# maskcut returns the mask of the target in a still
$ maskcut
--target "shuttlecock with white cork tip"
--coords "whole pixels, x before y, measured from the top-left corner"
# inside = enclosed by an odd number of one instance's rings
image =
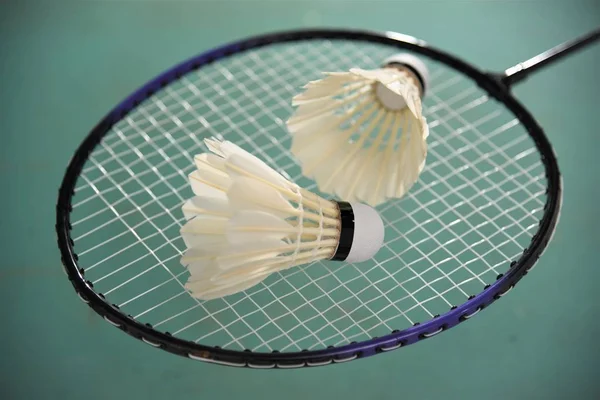
[[[385,60],[381,68],[369,70],[353,68],[346,72],[328,72],[323,79],[310,82],[304,86],[304,91],[293,98],[292,105],[298,107],[286,123],[292,138],[291,151],[301,164],[304,175],[315,180],[321,192],[333,194],[350,201],[358,201],[376,206],[390,199],[403,197],[416,182],[425,165],[429,131],[426,119],[423,115],[421,99],[429,86],[429,72],[424,62],[410,54],[398,54]]]
[[[262,161],[231,142],[206,138],[205,143],[211,152],[195,156],[196,170],[189,175],[189,181],[195,196],[185,202],[182,208],[186,221],[180,232],[187,249],[180,261],[191,274],[185,286],[193,297],[206,300],[222,297],[246,290],[258,284],[273,273],[320,260],[334,260],[354,263],[368,260],[378,252],[384,241],[384,225],[378,213],[371,207],[358,203],[327,200],[302,188],[285,178]]]

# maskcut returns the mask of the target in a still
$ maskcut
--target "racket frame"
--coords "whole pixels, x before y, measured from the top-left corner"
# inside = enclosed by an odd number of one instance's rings
[[[557,160],[551,145],[537,121],[510,92],[510,84],[518,79],[507,78],[507,73],[488,73],[417,38],[392,32],[334,29],[310,29],[271,33],[233,42],[195,56],[177,65],[149,81],[111,110],[91,131],[76,151],[69,163],[59,191],[56,209],[56,233],[64,270],[80,299],[108,322],[130,335],[150,345],[191,359],[230,366],[258,368],[296,368],[308,366],[318,366],[354,360],[397,349],[437,335],[471,318],[510,291],[534,266],[546,248],[553,235],[559,218],[562,201],[562,180]],[[471,296],[462,304],[451,307],[445,314],[403,330],[395,330],[384,336],[357,343],[353,342],[339,347],[286,353],[238,351],[208,346],[178,338],[167,332],[160,332],[124,313],[101,294],[94,291],[92,282],[86,279],[84,269],[80,268],[71,233],[70,214],[72,210],[71,204],[77,180],[90,154],[114,125],[150,96],[190,72],[232,55],[274,44],[315,39],[344,40],[380,44],[410,51],[431,58],[469,77],[480,87],[510,110],[528,132],[540,154],[547,180],[546,203],[538,231],[517,260],[512,261],[506,273],[497,276],[496,281],[482,288],[482,292]]]

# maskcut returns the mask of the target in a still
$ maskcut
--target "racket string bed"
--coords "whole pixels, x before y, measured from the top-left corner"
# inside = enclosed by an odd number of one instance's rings
[[[332,279],[346,291],[344,296],[335,300],[323,292],[302,301],[312,305],[322,299],[328,299],[328,304],[321,309],[312,307],[317,312],[301,322],[298,318],[294,318],[297,326],[304,328],[317,318],[324,319],[324,313],[339,309],[354,299],[356,303],[308,335],[300,335],[299,342],[311,336],[315,346],[323,346],[326,342],[336,345],[359,337],[379,328],[390,331],[401,326],[391,323],[401,315],[405,321],[403,325],[414,325],[418,320],[407,316],[417,309],[426,318],[430,318],[444,311],[442,307],[429,311],[427,303],[440,302],[444,308],[451,308],[456,302],[446,298],[452,291],[466,298],[471,293],[461,286],[476,281],[484,287],[486,281],[482,277],[486,272],[474,272],[466,268],[461,268],[469,274],[455,280],[461,270],[459,256],[469,250],[469,245],[460,234],[452,234],[451,239],[465,247],[461,252],[448,254],[457,265],[447,271],[434,262],[432,252],[420,250],[419,245],[430,241],[440,249],[446,249],[437,235],[450,233],[439,215],[429,212],[428,205],[418,203],[419,190],[435,195],[430,203],[442,205],[451,213],[453,204],[427,186],[426,175],[421,188],[417,186],[411,198],[416,200],[416,209],[408,212],[400,207],[401,201],[382,206],[384,215],[395,215],[395,220],[389,220],[387,226],[393,230],[394,238],[384,245],[392,256],[387,263],[416,249],[415,258],[408,261],[400,271],[390,271],[383,266],[386,261],[364,270],[354,266],[355,273],[344,280],[336,278],[335,274],[324,274],[315,279],[307,275],[313,284]],[[234,94],[228,95],[227,86],[221,86],[217,81],[233,76],[223,65],[214,68],[216,75],[199,73],[194,77],[185,77],[180,88],[168,88],[164,95],[167,99],[154,98],[149,106],[142,105],[137,112],[126,120],[126,128],[115,128],[115,143],[127,145],[120,154],[110,146],[110,136],[103,142],[102,149],[109,155],[106,161],[115,165],[114,173],[98,163],[103,175],[124,197],[117,202],[130,201],[112,175],[127,173],[126,182],[138,183],[141,187],[161,209],[156,218],[168,216],[171,221],[165,228],[169,229],[174,224],[181,225],[181,219],[174,216],[177,206],[167,207],[149,186],[160,187],[164,184],[168,190],[163,196],[172,196],[182,203],[185,198],[182,193],[187,189],[185,179],[191,168],[181,168],[172,161],[172,156],[193,161],[193,152],[201,149],[187,150],[182,141],[201,147],[192,130],[198,120],[211,127],[214,121],[224,121],[235,131],[243,131],[244,125],[238,123],[236,117],[245,120],[251,116],[240,105],[240,100],[232,99],[230,106],[218,105],[201,95],[205,91],[203,85],[209,85],[212,91],[221,95],[220,100]],[[461,104],[456,110],[443,101],[444,91],[448,92],[461,83],[461,79],[444,79],[443,68],[437,68],[432,73],[433,86],[429,94],[432,105],[425,104],[424,111],[430,116],[432,129],[428,172],[435,181],[431,183],[443,186],[448,190],[447,194],[456,196],[462,204],[473,206],[473,200],[482,197],[486,200],[491,200],[484,192],[468,197],[461,194],[461,185],[453,187],[444,182],[447,178],[436,172],[436,167],[445,168],[459,178],[464,187],[476,188],[475,183],[463,177],[452,168],[449,159],[458,157],[463,164],[475,169],[480,179],[489,184],[494,183],[477,169],[476,163],[486,159],[485,154],[477,150],[477,142],[460,141],[461,148],[453,149],[446,142],[453,138],[461,139],[461,132],[474,131],[481,143],[490,143],[490,139],[477,129],[476,122],[471,124],[459,113],[473,110],[485,104],[481,96],[465,104],[465,95],[463,90],[449,98],[448,103]],[[200,342],[212,335],[225,333],[232,337],[225,345],[244,348],[240,341],[251,336],[258,337],[266,350],[271,350],[268,340],[256,333],[268,325],[275,327],[274,339],[277,339],[289,329],[277,325],[285,316],[294,316],[294,311],[301,307],[300,303],[292,309],[283,303],[288,296],[274,293],[270,290],[273,300],[264,306],[281,305],[282,315],[268,315],[270,321],[254,326],[245,321],[235,309],[235,304],[223,299],[223,307],[211,313],[217,316],[225,311],[232,311],[235,317],[232,321],[227,320],[218,327],[224,332],[212,330],[192,339]],[[241,142],[252,144],[252,151],[274,165],[285,159],[293,159],[288,151],[277,141],[271,147],[254,145],[258,138],[270,134],[274,137],[282,134],[273,132],[282,127],[276,124],[270,129],[251,121],[250,126],[257,132]],[[145,296],[156,292],[158,288],[165,287],[169,281],[183,282],[183,271],[175,273],[154,256],[156,262],[149,268],[107,290],[107,295],[142,277],[153,268],[162,268],[169,274],[167,279],[123,301],[121,306],[130,304],[134,301],[143,301]],[[276,85],[291,80],[278,72],[287,71],[298,80],[306,78],[300,68],[292,69],[290,63],[280,56],[275,57],[281,69],[276,71],[253,52],[252,60],[265,76],[279,78],[271,80]],[[133,202],[134,212],[140,213],[145,222],[154,228],[156,232],[149,234],[161,237],[166,241],[154,249],[143,246],[152,255],[170,245],[177,252],[166,259],[173,262],[181,253],[182,247],[174,244],[178,239],[166,237],[150,216],[144,212],[143,205]],[[266,107],[265,103],[257,101],[254,108],[264,110],[269,122],[278,118],[271,109],[289,111],[288,99],[294,87],[288,84],[287,93],[279,93],[275,90],[263,89],[276,94],[270,97],[279,103],[280,107]],[[338,50],[330,46],[324,46],[331,50],[332,58],[324,60],[329,63],[339,60],[348,65],[352,64],[350,57],[358,50],[348,53],[349,47]],[[441,227],[420,240],[410,241],[411,232],[422,231],[419,227],[423,222],[435,222]],[[235,340],[233,335],[228,332],[226,327],[240,322],[250,331]],[[199,319],[186,324],[172,332],[177,335],[190,331],[210,317],[208,314]],[[475,208],[462,218],[467,228],[463,234],[477,232],[477,228],[468,221],[469,216],[483,214]],[[355,333],[349,333],[353,325],[335,329],[336,325],[348,317],[355,326],[368,326]],[[483,239],[491,246],[487,253],[476,254],[476,260],[485,262],[485,256],[499,248],[485,235]],[[137,315],[144,316],[160,307],[168,306],[170,301],[161,299],[160,303],[151,305]],[[133,170],[135,166],[146,171],[138,172],[144,176],[151,176],[157,180],[146,186]],[[175,114],[172,107],[178,107],[192,115],[189,125],[181,122],[185,114]],[[497,110],[481,116],[482,123],[490,122],[502,114]],[[452,129],[441,114],[445,110],[447,119],[453,119],[462,124],[458,129]],[[497,276],[504,261],[499,261],[487,267]],[[282,283],[287,283],[296,291],[291,293],[301,293],[307,285],[295,287],[282,277],[278,277]],[[125,163],[120,157],[138,155],[137,164]],[[395,227],[398,222],[409,222],[413,229],[401,230]],[[473,149],[478,158],[470,160],[460,154]],[[444,148],[455,153],[445,157],[438,153],[436,148]],[[401,237],[407,245],[399,251],[394,248],[394,243],[400,241]],[[364,316],[353,319],[349,316],[362,309],[367,311]],[[171,167],[168,180],[162,173],[155,173],[162,168]],[[238,83],[239,92],[249,92],[249,87],[257,87]],[[331,333],[320,339],[318,334],[330,327],[334,328]],[[179,316],[189,314],[202,307],[200,303]],[[118,273],[129,264],[113,269],[108,276]],[[383,53],[368,59],[369,64],[376,65],[374,58],[384,57]],[[170,323],[174,325],[174,319],[158,321],[158,326]],[[255,302],[256,315],[265,311]],[[492,154],[502,154],[502,149],[498,147],[492,149]],[[156,135],[156,140],[147,133],[148,125]],[[192,104],[207,108],[209,113],[196,109]],[[347,287],[353,283],[363,282],[360,288]],[[297,62],[307,61],[302,52],[294,52],[301,55]],[[519,245],[511,235],[505,235],[507,240]],[[262,97],[262,91],[250,97],[255,100]],[[289,333],[287,338],[296,351],[301,349],[290,340]],[[387,317],[379,316],[393,310],[395,315]],[[516,254],[505,254],[505,260],[511,260]],[[423,262],[430,264],[426,269],[418,269]],[[294,164],[286,164],[280,169],[286,171]],[[128,137],[141,143],[136,148]],[[383,272],[382,277],[370,278],[377,272]],[[420,213],[426,217],[424,221],[413,214]],[[513,218],[511,222],[517,227],[521,223]],[[235,66],[243,67],[242,62],[236,59]],[[379,302],[387,303],[379,309],[375,305]],[[276,149],[280,154],[273,156],[269,152]],[[465,92],[474,94],[478,91],[471,88]],[[99,283],[108,277],[102,276],[95,281]],[[168,298],[175,301],[180,295],[173,295]],[[437,132],[443,129],[448,136],[443,136]],[[504,212],[492,203],[501,216]],[[432,280],[422,277],[437,274]],[[226,114],[230,108],[239,113]],[[428,106],[439,111],[429,113]],[[151,164],[149,159],[157,159],[157,164]],[[399,289],[404,291],[401,296],[395,294]],[[144,238],[139,237],[138,241],[144,245]],[[444,282],[447,287],[435,288]],[[119,222],[118,213],[112,221]],[[174,131],[166,130],[169,123]],[[398,306],[411,302],[408,307]],[[269,292],[268,286],[260,289]],[[495,135],[500,135],[503,130],[498,130]],[[261,118],[260,112],[253,119]],[[403,273],[407,275],[402,278],[397,277]],[[301,180],[301,175],[292,178]],[[498,245],[507,244],[500,241]],[[144,261],[137,258],[135,262]],[[492,219],[489,224],[495,225]],[[368,295],[366,299],[360,295]],[[146,126],[145,131],[140,126]],[[510,193],[504,197],[510,198]]]

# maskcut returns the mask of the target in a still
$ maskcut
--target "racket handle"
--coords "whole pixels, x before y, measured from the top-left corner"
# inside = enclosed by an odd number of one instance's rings
[[[552,63],[557,61],[573,52],[593,43],[600,38],[600,27],[590,32],[575,39],[565,42],[516,65],[505,70],[500,80],[508,87],[521,81],[531,74],[544,67]]]

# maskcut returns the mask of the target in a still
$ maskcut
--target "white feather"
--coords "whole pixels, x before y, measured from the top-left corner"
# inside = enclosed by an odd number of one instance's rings
[[[216,257],[215,260],[221,270],[226,270],[237,267],[241,265],[248,264],[259,261],[271,259],[277,256],[283,252],[290,246],[286,243],[277,239],[266,237],[257,237],[255,242],[240,243],[230,246],[228,253]]]
[[[217,170],[225,173],[225,159],[215,154],[209,153],[201,153],[194,157],[195,164],[198,169],[202,169],[203,165],[208,165]]]
[[[182,211],[186,220],[188,220],[201,213],[206,211],[200,207],[201,201],[201,197],[195,196],[185,202],[182,207]]]
[[[181,228],[180,233],[187,247],[197,247],[199,248],[217,246],[223,246],[226,242],[226,230],[228,223],[228,218],[220,217],[209,215],[199,215],[189,221]]]
[[[242,210],[233,215],[229,222],[227,233],[227,238],[230,243],[239,243],[255,241],[259,238],[267,238],[282,239],[288,236],[290,232],[294,230],[294,227],[280,217],[263,211]]]
[[[289,183],[283,176],[272,169],[265,163],[255,157],[248,154],[248,155],[233,154],[228,160],[228,169],[232,175],[240,175],[239,171],[243,171],[243,176],[251,176],[258,179],[266,181],[276,186],[283,187],[288,187]]]
[[[201,175],[200,171],[196,170],[188,175],[188,179],[195,195],[201,197],[221,198],[226,199],[225,191],[228,189],[223,187],[218,185],[218,182],[211,180],[212,176],[208,175]]]
[[[194,264],[195,263],[204,263],[218,255],[220,250],[216,249],[215,247],[191,247],[186,250],[180,260],[181,265],[185,266]]]
[[[317,99],[327,98],[356,90],[364,90],[364,86],[359,83],[352,82],[352,81],[345,80],[340,82],[341,84],[337,85],[333,85],[329,83],[325,85],[313,85],[307,86],[306,91],[293,97],[291,105],[296,106],[312,102]]]
[[[191,276],[188,278],[188,282],[207,281],[217,274],[221,272],[217,264],[214,260],[214,258],[209,258],[205,260],[197,261],[193,262],[187,265],[187,268]]]
[[[296,209],[282,196],[281,192],[262,182],[247,178],[240,177],[236,179],[230,187],[227,193],[228,199],[232,208],[238,210],[242,209],[267,211],[273,214],[284,217],[294,215]]]
[[[277,267],[283,263],[277,262],[274,266],[272,261],[278,261],[278,257],[268,261],[269,265],[265,265],[267,261],[262,260],[261,262],[249,264],[246,264],[242,267],[233,269],[215,274],[211,279],[212,282],[216,282],[220,285],[237,285],[249,280],[255,280],[259,278],[263,278],[277,271]]]
[[[297,261],[308,262],[323,259],[330,255],[330,250],[319,250],[315,252],[311,251],[304,251],[295,256],[278,256],[271,259],[249,264],[246,264],[241,267],[217,273],[212,279],[221,283],[235,284],[247,279],[255,279],[261,277],[265,277],[270,274],[290,268],[295,264],[291,262],[295,257]]]
[[[317,130],[313,132],[315,133],[304,136],[300,136],[293,141],[292,150],[298,158],[304,160],[304,164],[310,164],[313,159],[317,159],[317,163],[320,155],[324,152],[328,152],[339,147],[339,136],[343,133],[339,131],[333,131],[328,134],[322,131]],[[325,170],[325,167],[320,169]]]
[[[267,277],[263,277],[253,280],[248,280],[241,283],[232,285],[230,284],[216,285],[208,281],[189,282],[185,284],[185,288],[190,291],[192,296],[203,300],[210,300],[226,296],[249,289],[264,280]]]
[[[201,154],[194,158],[197,169],[195,173],[194,177],[210,184],[214,187],[216,187],[221,190],[226,191],[231,181],[227,173],[224,171],[226,163],[214,160],[207,154]],[[221,160],[219,157],[217,160]]]

